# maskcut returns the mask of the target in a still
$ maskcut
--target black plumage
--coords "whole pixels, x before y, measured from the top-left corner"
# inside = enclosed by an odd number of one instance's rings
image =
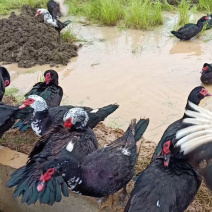
[[[99,122],[104,120],[107,116],[114,112],[119,106],[115,104],[112,104],[95,110],[91,108],[87,107],[73,106],[71,105],[54,107],[52,108],[48,108],[45,103],[45,100],[37,96],[33,95],[28,99],[24,101],[22,108],[26,107],[30,107],[29,106],[34,108],[34,114],[31,120],[32,127],[35,132],[35,128],[39,130],[39,134],[36,132],[39,136],[43,134],[48,130],[50,126],[54,126],[56,125],[63,124],[63,120],[64,116],[70,109],[75,108],[83,108],[88,114],[88,125],[90,128],[94,128]],[[41,107],[42,104],[42,109]],[[36,110],[38,109],[39,111]]]
[[[186,209],[193,200],[200,186],[201,182],[201,178],[197,170],[193,168],[190,164],[180,159],[173,158],[171,159],[168,167],[164,167],[164,163],[163,159],[158,158],[149,165],[146,170],[140,173],[137,179],[129,200],[125,208],[124,212],[182,212],[186,210]]]
[[[153,159],[159,155],[160,155],[162,150],[162,146],[161,145],[164,140],[167,136],[174,135],[175,135],[177,131],[188,126],[189,126],[189,124],[183,123],[183,119],[187,117],[188,116],[184,113],[183,117],[180,119],[169,125],[168,127],[163,134],[163,135],[159,142],[153,155]],[[195,87],[190,93],[188,97],[187,102],[185,109],[185,110],[189,109],[192,110],[194,109],[190,108],[189,103],[190,102],[194,103],[195,105],[199,105],[200,101],[207,96],[209,96],[212,94],[209,94],[207,90],[202,86],[197,86],[199,87]]]
[[[212,64],[205,63],[203,66],[201,73],[201,78],[200,78],[202,83],[207,84],[212,84]]]
[[[147,127],[149,123],[149,119],[141,119],[136,125],[136,120],[132,120],[132,122],[127,130],[123,136],[110,144],[102,148],[95,151],[83,158],[81,165],[76,159],[69,157],[59,158],[50,162],[44,169],[44,173],[49,170],[53,168],[56,172],[51,176],[54,177],[63,176],[69,187],[73,191],[85,195],[100,198],[112,194],[116,192],[126,185],[132,178],[134,174],[134,169],[136,162],[137,158],[136,141],[141,138]]]
[[[54,1],[55,0],[50,0],[49,2],[48,0],[47,7],[47,8],[49,12],[52,16],[54,19],[60,18],[62,16],[60,11],[60,7],[59,3]]]
[[[193,23],[186,24],[177,31],[172,31],[170,32],[178,38],[178,39],[183,40],[189,40],[195,36],[203,29],[204,23],[207,20],[211,18],[207,16],[204,16],[200,18],[197,22],[197,24],[191,24]]]
[[[25,96],[26,100],[30,95],[37,95],[42,97],[46,102],[49,108],[59,106],[61,102],[63,95],[63,90],[58,84],[58,75],[56,71],[52,70],[47,70],[44,74],[45,81],[36,83],[33,87]],[[15,127],[19,128],[20,131],[24,131],[30,127],[32,117],[33,109],[28,107],[28,108],[24,109],[29,112],[27,113],[29,114],[26,118],[19,121],[14,127],[17,128]]]
[[[5,92],[5,87],[7,87],[10,83],[10,75],[6,68],[2,67],[0,67],[0,102],[1,102]]]
[[[62,197],[61,192],[64,196],[68,196],[68,189],[67,185],[62,176],[55,177],[51,177],[51,169],[47,174],[43,174],[43,170],[46,165],[53,160],[58,158],[69,157],[67,158],[74,157],[78,162],[82,161],[85,156],[98,148],[98,143],[96,137],[91,129],[86,125],[81,129],[76,129],[76,126],[68,130],[61,126],[54,127],[49,131],[38,141],[33,150],[29,156],[29,160],[25,166],[17,170],[12,174],[7,186],[10,187],[16,186],[16,189],[14,193],[14,197],[22,196],[22,202],[26,202],[28,205],[35,203],[38,199],[40,203],[52,205],[56,202],[60,202]]]

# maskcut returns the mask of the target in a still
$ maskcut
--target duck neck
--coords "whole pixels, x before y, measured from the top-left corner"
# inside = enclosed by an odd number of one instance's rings
[[[202,30],[202,29],[204,25],[205,24],[201,21],[198,21],[197,24],[198,27]]]

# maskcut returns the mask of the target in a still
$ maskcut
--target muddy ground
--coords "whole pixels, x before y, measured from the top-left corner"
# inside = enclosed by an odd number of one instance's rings
[[[13,63],[17,62],[19,67],[29,68],[37,64],[41,65],[46,64],[52,64],[50,65],[60,64],[67,65],[71,57],[74,57],[78,55],[77,52],[78,46],[65,42],[59,38],[58,32],[52,27],[44,23],[43,22],[43,17],[35,17],[36,9],[32,8],[31,9],[28,5],[24,5],[21,11],[21,15],[16,15],[13,11],[8,19],[0,19],[0,26],[1,27],[0,34],[0,43],[1,47],[0,52],[0,61],[3,61],[7,63]]]
[[[30,153],[34,145],[39,138],[40,137],[36,136],[32,130],[29,130],[21,134],[17,129],[12,129],[5,133],[3,137],[0,141],[0,145],[2,145],[23,153],[28,154]],[[200,188],[195,200],[188,208],[187,212],[212,212],[212,196],[209,190],[208,190],[203,183]],[[144,139],[138,142],[138,149],[140,149],[138,160],[136,166],[136,174],[138,173],[147,167],[150,161],[156,145],[154,142],[148,141]],[[94,130],[98,140],[101,147],[122,136],[124,131],[120,129],[115,129],[107,127],[101,122]],[[109,197],[103,205],[105,207],[109,207],[113,208],[114,212],[122,212],[124,208],[121,200],[122,196],[122,192],[120,191],[115,194]],[[13,98],[15,97],[7,96],[2,100],[8,104],[17,105],[17,101]],[[132,191],[134,183],[132,179],[127,188],[128,194]],[[128,196],[125,201],[127,202]]]

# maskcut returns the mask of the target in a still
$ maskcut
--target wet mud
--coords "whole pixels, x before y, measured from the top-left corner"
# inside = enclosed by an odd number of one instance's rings
[[[1,44],[0,53],[0,61],[4,61],[6,63],[18,63],[19,67],[29,68],[37,64],[41,65],[46,64],[61,64],[65,65],[69,62],[71,57],[74,57],[78,55],[77,53],[78,47],[73,44],[67,43],[60,39],[57,31],[53,28],[44,23],[42,17],[35,17],[36,9],[31,8],[25,4],[22,9],[20,15],[16,15],[13,11],[9,18],[1,19],[0,22],[0,46]]]

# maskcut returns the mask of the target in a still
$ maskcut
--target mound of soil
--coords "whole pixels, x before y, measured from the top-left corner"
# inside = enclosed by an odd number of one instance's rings
[[[41,65],[46,64],[61,64],[66,65],[69,61],[71,57],[77,56],[78,46],[65,42],[59,38],[58,32],[52,27],[44,23],[43,22],[43,17],[35,17],[36,9],[32,8],[27,5],[24,5],[19,16],[12,12],[9,18],[0,20],[0,46],[1,44],[0,53],[0,60],[8,63],[12,63],[17,62],[19,67],[29,68],[37,64]]]
[[[39,139],[31,129],[27,131],[22,133],[16,129],[12,129],[4,134],[4,135],[0,141],[0,145],[6,146],[12,149],[26,154],[30,153],[34,145]],[[190,205],[186,212],[212,212],[212,196],[210,192],[203,183],[199,190],[194,202]],[[136,174],[140,172],[146,168],[150,162],[152,156],[156,146],[157,145],[153,142],[143,139],[138,142],[139,155],[136,166]],[[120,129],[115,129],[107,127],[102,123],[99,123],[94,130],[98,140],[100,147],[102,147],[107,144],[120,137],[124,134],[124,131]],[[108,207],[113,209],[114,212],[123,212],[124,207],[129,197],[126,199],[124,205],[121,201],[122,197],[122,190],[113,195],[109,196],[106,202],[104,202],[102,206],[106,208]],[[18,103],[11,97],[4,97],[4,104],[13,103],[15,106]],[[128,194],[130,194],[134,186],[134,182],[132,179],[127,186],[127,190]]]

